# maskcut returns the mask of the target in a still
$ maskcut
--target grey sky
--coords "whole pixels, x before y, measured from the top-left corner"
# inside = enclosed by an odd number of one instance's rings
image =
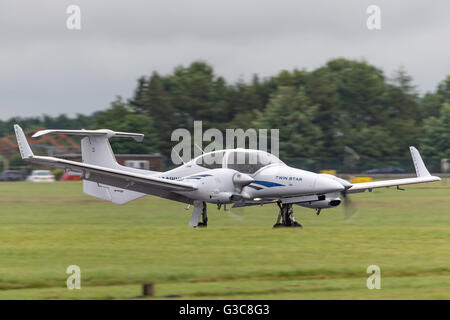
[[[205,60],[214,66],[216,74],[225,76],[228,81],[234,81],[241,77],[248,80],[254,72],[264,76],[273,75],[283,69],[313,69],[336,57],[363,59],[383,69],[388,76],[400,66],[404,66],[421,92],[430,91],[450,73],[450,18],[450,2],[446,0],[423,1],[413,0],[382,1],[378,0],[325,1],[277,0],[208,0],[92,1],[61,0],[45,1],[1,0],[0,5],[0,120],[16,116],[26,116],[89,113],[107,108],[116,95],[132,96],[138,76],[149,75],[154,69],[163,74],[169,73],[179,64],[186,65],[197,59]],[[66,27],[66,9],[71,3],[81,6],[82,31],[69,31]],[[366,9],[371,3],[381,7],[382,31],[369,31],[366,27]]]

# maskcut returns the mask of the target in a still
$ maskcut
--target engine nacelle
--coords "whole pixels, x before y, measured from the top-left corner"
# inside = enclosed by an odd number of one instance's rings
[[[253,180],[250,176],[240,173],[235,170],[223,168],[225,169],[215,169],[207,171],[187,177],[186,180],[192,180],[198,190],[190,194],[197,198],[210,203],[218,203],[229,204],[240,200],[248,196],[245,192],[241,192],[242,187],[252,182]]]
[[[246,193],[241,194],[228,192],[218,192],[216,193],[214,192],[209,195],[210,199],[210,201],[217,203],[224,203],[226,204],[234,202],[239,201],[245,198]]]
[[[223,203],[231,203],[233,195],[233,193],[229,192],[220,192],[214,193],[214,192],[209,194],[210,200],[214,202]]]
[[[342,201],[339,197],[335,197],[337,198],[325,198],[325,200],[303,203],[298,203],[298,205],[303,206],[308,208],[319,209],[323,209],[336,207],[340,205]]]

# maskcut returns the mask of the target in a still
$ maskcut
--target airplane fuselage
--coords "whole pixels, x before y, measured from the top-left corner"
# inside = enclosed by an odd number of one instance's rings
[[[217,165],[222,168],[208,169],[198,164],[201,157],[196,158],[189,162],[175,169],[159,174],[158,177],[166,179],[188,182],[196,186],[197,190],[186,192],[182,191],[178,193],[189,198],[217,204],[222,203],[232,203],[237,201],[240,197],[247,200],[264,203],[283,198],[292,198],[306,196],[321,196],[324,200],[328,194],[333,194],[333,198],[346,188],[332,177],[290,167],[280,161],[263,165],[254,172],[248,169],[249,165],[245,163],[228,165],[227,159],[232,152],[244,152],[239,149],[227,150],[221,163]],[[246,175],[250,180],[240,188],[236,188],[236,183],[233,183],[233,178],[238,174]],[[305,198],[305,202],[309,199]]]

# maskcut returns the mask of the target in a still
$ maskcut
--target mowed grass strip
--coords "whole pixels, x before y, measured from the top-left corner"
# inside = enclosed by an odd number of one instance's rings
[[[415,276],[405,277],[383,277],[381,284],[381,290],[368,290],[365,285],[366,281],[365,277],[360,278],[342,279],[335,278],[327,279],[304,279],[300,280],[292,279],[262,280],[249,279],[208,282],[181,282],[159,283],[154,286],[155,297],[142,297],[142,286],[138,285],[85,286],[80,290],[68,290],[62,287],[0,290],[0,299],[8,299],[12,296],[18,299],[152,299],[160,300],[165,299],[254,299],[262,300],[267,299],[385,299],[448,299],[448,288],[450,284],[450,276],[425,276],[419,277]]]
[[[184,205],[153,197],[145,197],[122,207],[84,195],[81,190],[81,184],[76,182],[60,182],[47,184],[17,183],[0,183],[0,298],[78,298],[83,299],[102,298],[132,298],[139,295],[141,282],[154,282],[157,289],[157,298],[178,294],[190,299],[207,298],[289,299],[308,298],[339,298],[336,291],[348,298],[359,296],[365,298],[414,298],[415,294],[423,298],[450,298],[448,280],[450,276],[449,240],[450,232],[450,187],[444,182],[406,187],[406,192],[391,188],[351,196],[356,209],[346,216],[342,208],[325,210],[317,217],[312,210],[295,206],[296,217],[303,225],[304,229],[271,229],[277,214],[276,206],[250,207],[233,214],[216,211],[215,206],[209,206],[209,225],[207,229],[192,229],[187,224],[192,210],[186,211]],[[371,264],[380,265],[384,287],[375,294],[365,287],[366,269]],[[69,265],[80,265],[82,274],[82,290],[69,291],[65,287],[68,275],[64,272]],[[228,283],[233,290],[226,289]]]

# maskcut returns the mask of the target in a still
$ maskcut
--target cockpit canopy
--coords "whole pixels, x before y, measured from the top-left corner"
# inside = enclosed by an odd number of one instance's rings
[[[260,150],[246,149],[232,149],[226,150],[216,151],[202,155],[195,160],[196,164],[207,169],[228,168],[236,170],[243,173],[251,174],[268,165],[276,163],[283,164],[283,162],[272,154]]]

